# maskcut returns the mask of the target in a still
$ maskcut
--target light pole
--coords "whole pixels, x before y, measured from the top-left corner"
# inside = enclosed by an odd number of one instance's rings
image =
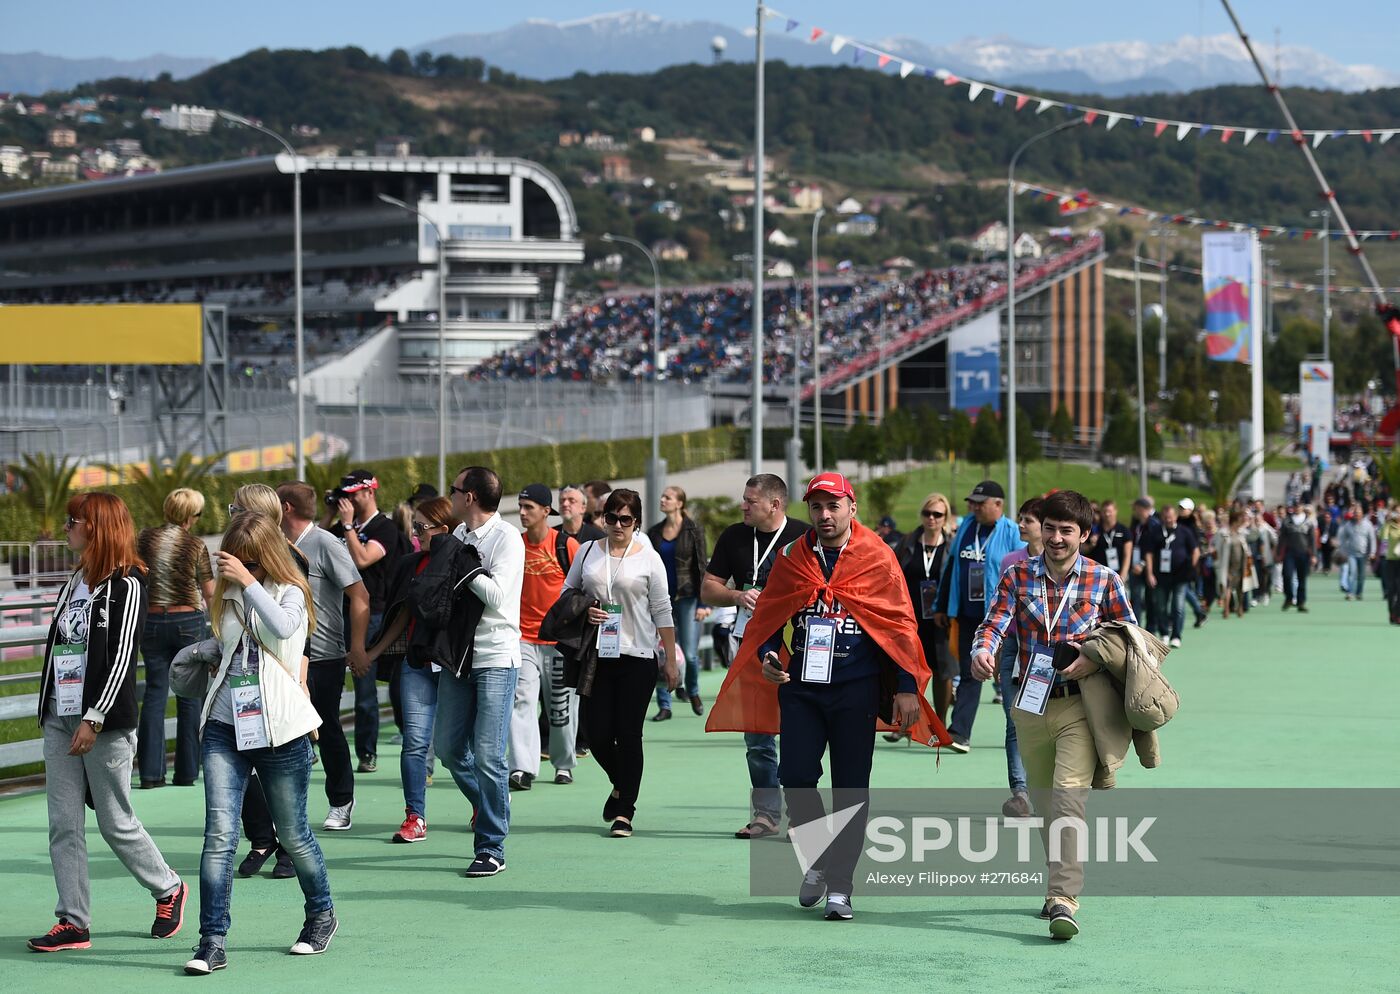
[[[1135,326],[1137,396],[1138,406],[1138,432],[1140,497],[1144,498],[1148,496],[1148,476],[1146,434],[1146,401],[1144,388],[1143,326],[1141,279],[1141,253],[1142,243],[1139,239],[1134,248]]]
[[[1171,234],[1167,228],[1158,228],[1151,232],[1159,236],[1159,269],[1159,306],[1160,310],[1158,348],[1159,367],[1158,371],[1159,387],[1159,395],[1165,395],[1167,388],[1167,324],[1168,320],[1167,305],[1167,270],[1166,243]]]
[[[752,356],[751,473],[756,476],[761,472],[763,411],[762,407],[763,383],[763,298],[764,262],[764,178],[765,174],[764,113],[765,86],[764,43],[766,12],[763,0],[758,0],[756,7],[756,82],[754,175],[755,179],[754,226],[754,273],[752,307]]]
[[[1017,509],[1016,452],[1017,436],[1017,377],[1016,334],[1015,189],[1014,173],[1018,159],[1032,145],[1051,136],[1083,124],[1085,120],[1083,116],[1061,123],[1026,140],[1012,155],[1008,169],[1007,196],[1007,249],[1008,281],[1007,302],[1008,324],[1008,403],[1007,407],[1008,481],[1009,507]]]
[[[820,322],[820,304],[818,258],[818,240],[820,223],[826,212],[824,208],[818,208],[815,212],[812,225],[812,314],[814,407],[814,435],[815,473],[822,473],[825,469],[823,459],[823,424],[820,347],[821,343]]]
[[[1323,267],[1319,275],[1323,276],[1323,361],[1330,361],[1330,321],[1331,317],[1330,298],[1330,279],[1333,274],[1330,268],[1330,210],[1325,208],[1308,212],[1310,217],[1321,217],[1323,224],[1322,235]]]
[[[447,376],[446,349],[446,280],[447,272],[445,240],[438,224],[418,208],[394,197],[382,193],[377,196],[383,202],[417,216],[429,225],[434,231],[437,245],[438,281],[438,471],[437,485],[439,494],[447,494],[447,474],[446,470],[447,442],[446,384]]]
[[[288,141],[279,134],[252,120],[225,110],[219,110],[218,114],[224,120],[235,125],[249,128],[272,138],[282,145],[292,161],[294,193],[293,203],[294,239],[295,358],[296,386],[296,406],[295,471],[298,479],[305,479],[305,415],[304,392],[305,352],[304,334],[301,167],[300,158]]]
[[[647,496],[646,511],[654,515],[659,512],[659,500],[666,473],[666,467],[660,456],[659,432],[661,338],[660,326],[661,318],[661,284],[657,259],[647,247],[633,238],[606,233],[601,236],[604,242],[630,245],[644,254],[652,267],[654,280],[653,354],[651,430],[652,452],[646,478]]]
[[[792,433],[787,445],[786,460],[787,479],[795,490],[801,469],[801,451],[800,428],[801,399],[800,394],[801,382],[800,363],[801,341],[801,316],[800,286],[795,276],[791,279],[793,299],[791,314],[792,353],[793,369],[791,407]]]

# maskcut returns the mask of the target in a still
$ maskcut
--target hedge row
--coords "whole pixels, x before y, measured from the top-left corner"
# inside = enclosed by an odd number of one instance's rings
[[[453,474],[466,465],[489,465],[501,476],[505,493],[514,493],[528,483],[543,482],[553,487],[596,479],[612,480],[644,477],[651,450],[650,438],[597,442],[582,442],[449,454],[448,473]],[[681,471],[732,458],[736,444],[732,427],[721,427],[661,437],[661,451],[671,471]],[[386,509],[407,498],[418,483],[436,481],[437,456],[427,456],[355,463],[351,466],[369,468],[380,480],[381,505]],[[251,483],[275,485],[293,478],[290,469],[217,476],[204,481],[199,488],[207,498],[206,510],[196,529],[203,534],[221,533],[227,521],[226,509],[238,487]],[[35,515],[19,494],[0,495],[0,541],[31,542],[39,533]],[[158,524],[159,520],[138,497],[134,485],[104,488],[124,498],[140,528]]]

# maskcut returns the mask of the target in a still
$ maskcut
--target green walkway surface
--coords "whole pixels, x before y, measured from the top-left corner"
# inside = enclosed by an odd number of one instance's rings
[[[748,897],[748,847],[730,836],[745,820],[748,781],[738,735],[707,735],[687,709],[668,724],[646,725],[647,768],[634,838],[608,839],[598,815],[607,789],[599,768],[585,759],[573,787],[544,782],[514,797],[507,872],[485,881],[460,876],[471,855],[466,803],[442,771],[429,792],[429,840],[411,847],[389,844],[403,811],[395,756],[385,753],[379,774],[359,777],[354,831],[321,834],[342,929],[326,956],[302,959],[285,955],[301,924],[301,897],[295,881],[237,880],[227,971],[208,979],[186,978],[179,970],[196,939],[203,791],[171,788],[135,794],[138,813],[192,891],[185,930],[172,941],[147,938],[153,904],[105,847],[89,814],[94,916],[92,950],[40,956],[24,949],[24,939],[51,926],[53,902],[43,793],[0,799],[0,878],[5,912],[0,930],[0,992],[81,990],[154,992],[194,986],[266,991],[531,989],[580,991],[679,990],[1223,991],[1395,990],[1400,899],[1085,898],[1079,939],[1052,944],[1033,900],[973,897],[861,898],[857,886],[855,922],[828,923],[789,900]],[[1400,729],[1393,702],[1400,698],[1397,630],[1387,625],[1377,583],[1366,603],[1342,603],[1333,578],[1315,577],[1311,614],[1282,613],[1277,600],[1242,620],[1214,618],[1169,659],[1167,672],[1184,699],[1180,715],[1162,732],[1164,766],[1154,771],[1125,766],[1120,786],[1399,786]],[[969,756],[946,754],[936,769],[933,751],[878,743],[876,786],[1002,786],[1002,715],[987,693]],[[318,775],[310,811],[317,826],[325,808]],[[719,685],[719,672],[704,675],[707,701]]]

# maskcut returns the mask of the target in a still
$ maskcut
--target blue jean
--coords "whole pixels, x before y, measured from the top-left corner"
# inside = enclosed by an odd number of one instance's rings
[[[744,733],[746,756],[752,791],[752,807],[754,817],[762,816],[776,825],[781,816],[781,797],[779,789],[779,758],[777,736],[758,733]]]
[[[206,819],[201,865],[200,910],[200,932],[202,936],[225,936],[229,930],[235,855],[239,839],[239,815],[251,773],[256,770],[278,831],[280,843],[292,860],[305,898],[305,917],[309,919],[333,907],[324,856],[308,823],[306,808],[312,756],[310,741],[306,735],[279,747],[238,751],[233,726],[212,720],[205,724],[202,755],[205,773]]]
[[[371,666],[366,676],[353,676],[353,685],[355,694],[354,717],[354,744],[357,757],[363,760],[377,755],[379,724],[378,684],[375,666]],[[382,623],[383,613],[371,614],[367,628],[366,647],[372,643]]]
[[[701,624],[694,619],[698,604],[698,597],[672,599],[672,605],[676,639],[685,661],[683,684],[685,690],[690,696],[699,695],[699,655],[698,644]],[[670,710],[672,706],[672,694],[665,686],[663,673],[659,681],[656,696],[657,706],[662,709]]]
[[[508,780],[507,748],[517,671],[514,667],[473,668],[460,678],[445,672],[439,675],[436,725],[434,739],[436,754],[471,805],[476,815],[474,853],[504,859],[504,841],[509,830],[510,808]]]
[[[1183,630],[1188,585],[1190,581],[1184,580],[1160,580],[1156,589],[1157,606],[1154,615],[1154,622],[1157,628],[1156,634],[1163,638],[1180,638]]]
[[[143,630],[141,650],[145,665],[146,682],[138,727],[137,765],[141,781],[159,781],[165,778],[167,769],[165,725],[166,706],[169,690],[169,668],[174,655],[181,649],[206,637],[208,624],[202,611],[149,615]],[[177,715],[175,781],[184,784],[193,783],[198,776],[200,749],[199,737],[200,701],[193,698],[177,698]]]
[[[399,668],[401,683],[403,718],[403,740],[400,757],[400,769],[405,805],[409,811],[422,817],[426,816],[426,781],[429,751],[432,740],[438,697],[440,673],[434,673],[428,665],[420,668],[402,663]]]
[[[1012,706],[1017,690],[1015,674],[1019,655],[1019,645],[1015,639],[1008,638],[1003,641],[1001,653],[999,678],[1002,697],[1002,704],[1006,718],[1005,748],[1007,761],[1009,787],[1014,793],[1027,791],[1026,772],[1020,755],[1015,728],[1011,714]]]
[[[1284,593],[1286,600],[1302,607],[1306,605],[1308,576],[1311,568],[1311,557],[1306,553],[1286,552],[1283,563],[1284,573]]]
[[[1348,555],[1349,568],[1348,573],[1349,585],[1346,592],[1353,595],[1359,599],[1363,595],[1366,576],[1368,570],[1369,562],[1365,555]]]
[[[983,681],[973,679],[971,672],[971,658],[973,638],[983,618],[971,616],[960,616],[958,620],[958,647],[959,677],[956,688],[951,718],[948,727],[950,735],[965,742],[969,741],[980,702]]]

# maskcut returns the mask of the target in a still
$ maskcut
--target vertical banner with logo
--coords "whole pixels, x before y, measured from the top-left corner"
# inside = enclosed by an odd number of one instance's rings
[[[963,410],[972,414],[988,403],[1000,414],[1000,339],[1001,317],[999,312],[985,315],[954,331],[948,338],[948,353],[950,408]]]
[[[1328,361],[1305,361],[1300,363],[1299,371],[1300,395],[1299,426],[1301,440],[1307,442],[1310,454],[1327,462],[1329,458],[1330,435],[1334,422],[1334,412],[1335,406],[1333,364]]]
[[[1255,467],[1248,478],[1251,497],[1263,497],[1264,462],[1262,349],[1263,303],[1260,281],[1261,264],[1259,243],[1256,233],[1211,232],[1202,235],[1203,285],[1205,300],[1205,331],[1208,356],[1214,360],[1251,364],[1251,415],[1247,429],[1249,441],[1242,446],[1247,463]]]

